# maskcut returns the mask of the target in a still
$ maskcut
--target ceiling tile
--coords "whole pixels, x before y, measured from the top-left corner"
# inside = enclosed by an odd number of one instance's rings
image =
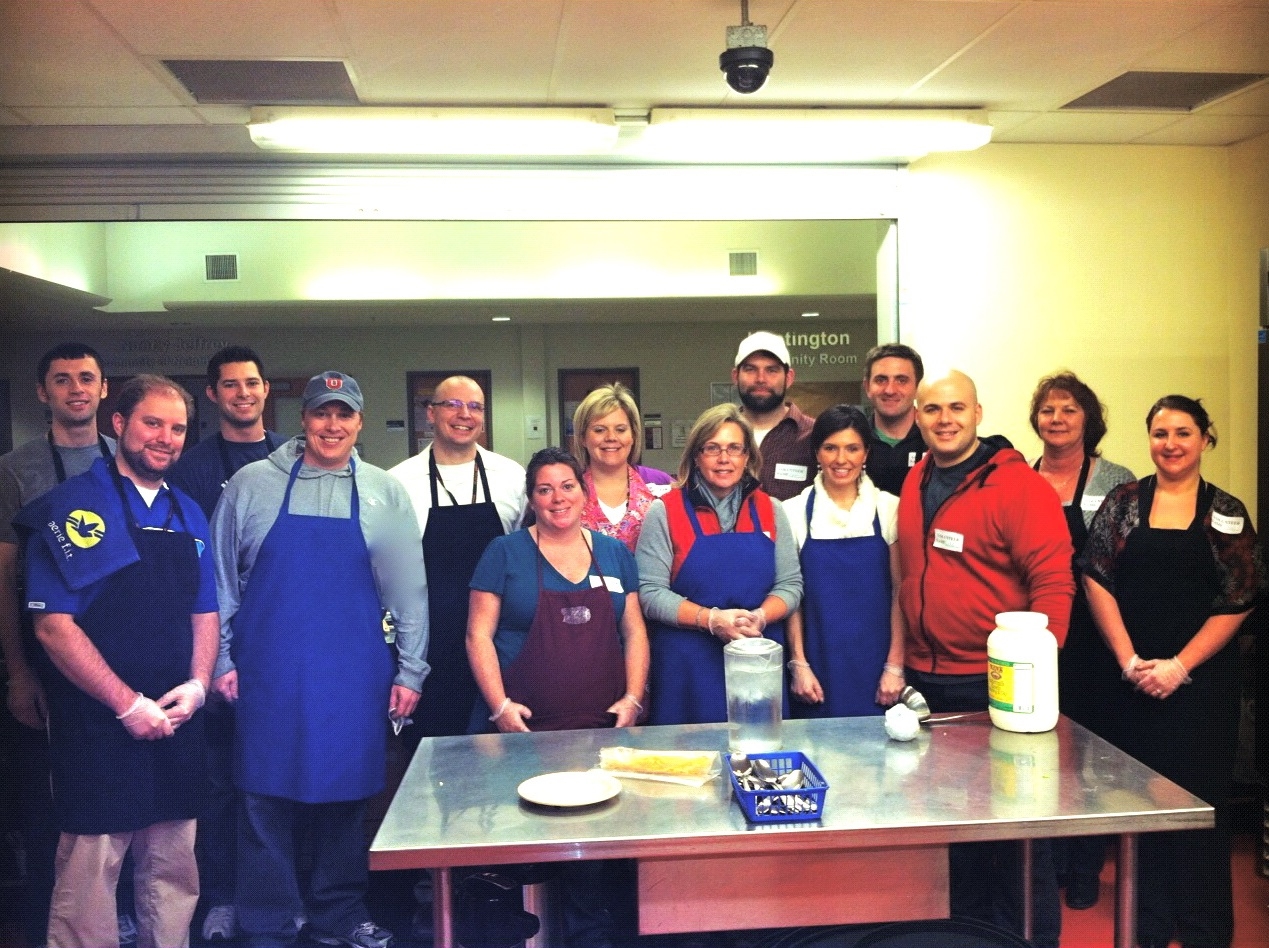
[[[394,0],[341,0],[340,11],[350,42],[355,84],[364,103],[371,104],[416,103],[436,104],[482,102],[503,104],[548,103],[555,44],[564,3],[560,0],[540,0],[531,3],[490,0],[467,0],[461,3],[444,0],[423,0],[407,4]]]
[[[991,109],[1046,111],[1057,107],[1126,71],[1149,51],[1193,28],[1212,14],[1200,4],[1125,4],[1036,2],[1018,4],[1011,15],[913,95],[915,99],[978,104]]]
[[[1137,140],[1142,136],[1177,121],[1176,114],[1080,113],[1046,113],[1038,115],[1032,120],[993,137],[993,141],[1004,143],[1053,143],[1106,144],[1125,143]]]
[[[71,157],[97,155],[120,156],[155,156],[201,154],[210,157],[226,155],[259,157],[260,152],[251,142],[245,128],[201,125],[161,125],[157,126],[79,126],[9,127],[0,139],[0,156],[19,157],[67,156]]]
[[[334,4],[326,0],[88,0],[115,32],[139,54],[162,58],[338,58],[347,54]]]
[[[1203,108],[1196,114],[1207,115],[1269,115],[1269,80],[1249,90]]]
[[[171,106],[187,104],[177,94],[80,0],[25,0],[0,3],[0,35],[3,39],[3,53],[0,57],[0,104],[18,108],[25,106],[60,107],[126,107]]]
[[[0,107],[0,125],[23,125],[28,124],[28,121],[17,113],[4,107]]]
[[[1236,72],[1269,72],[1269,9],[1225,11],[1153,52],[1136,64],[1134,68],[1182,70],[1200,68],[1213,71]]]
[[[1135,142],[1147,144],[1223,145],[1235,144],[1269,131],[1269,116],[1233,116],[1192,114],[1181,118],[1172,125],[1141,136]]]

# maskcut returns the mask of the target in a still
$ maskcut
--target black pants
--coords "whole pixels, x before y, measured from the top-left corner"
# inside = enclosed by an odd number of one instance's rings
[[[1138,907],[1137,938],[1142,948],[1165,948],[1174,936],[1187,948],[1228,948],[1232,941],[1234,923],[1231,872],[1231,818],[1223,793],[1218,800],[1209,792],[1202,797],[1215,807],[1216,823],[1214,829],[1140,834],[1138,846]]]
[[[952,843],[949,848],[950,915],[978,920],[1022,934],[1021,847],[1015,842]],[[1061,905],[1050,840],[1034,840],[1032,846],[1032,875],[1033,945],[1037,948],[1058,948],[1061,929]],[[908,669],[906,675],[908,683],[922,693],[933,712],[981,711],[988,707],[987,675],[933,675]]]

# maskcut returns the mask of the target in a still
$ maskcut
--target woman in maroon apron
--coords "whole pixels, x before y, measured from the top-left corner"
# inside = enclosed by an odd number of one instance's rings
[[[1137,939],[1142,948],[1164,948],[1174,936],[1187,946],[1229,946],[1233,929],[1228,798],[1237,739],[1239,707],[1237,632],[1264,584],[1263,566],[1253,527],[1243,503],[1200,478],[1201,453],[1217,442],[1207,412],[1197,400],[1173,394],[1157,401],[1146,417],[1155,474],[1113,490],[1092,523],[1085,555],[1084,585],[1093,618],[1119,665],[1107,709],[1108,737],[1128,753],[1215,807],[1215,829],[1143,835],[1139,845]]]
[[[649,660],[648,640],[637,596],[638,578],[632,554],[616,539],[582,529],[581,513],[586,497],[580,462],[559,448],[537,451],[527,467],[527,493],[535,524],[491,542],[473,576],[467,647],[474,675],[484,700],[473,715],[473,729],[521,732],[633,725],[642,714]],[[584,864],[559,870],[570,944],[619,943],[618,934],[633,934],[632,916],[621,897],[630,891],[630,865],[610,862]]]

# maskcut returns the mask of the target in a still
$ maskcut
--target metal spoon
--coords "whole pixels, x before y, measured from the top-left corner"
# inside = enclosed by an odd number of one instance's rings
[[[780,777],[776,772],[765,760],[754,758],[750,762],[754,777],[767,787],[773,789],[779,788]]]
[[[987,713],[986,711],[977,711],[935,715],[931,713],[929,706],[923,695],[911,686],[905,686],[899,697],[899,701],[915,713],[921,726],[928,727],[944,723],[981,716]]]

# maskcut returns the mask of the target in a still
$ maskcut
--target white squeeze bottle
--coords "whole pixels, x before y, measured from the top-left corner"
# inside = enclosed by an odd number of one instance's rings
[[[1004,730],[1027,733],[1045,732],[1055,727],[1059,714],[1058,691],[1058,648],[1055,636],[1047,629],[1048,616],[1035,612],[1007,612],[996,615],[997,626],[987,639],[989,711],[993,725]]]

